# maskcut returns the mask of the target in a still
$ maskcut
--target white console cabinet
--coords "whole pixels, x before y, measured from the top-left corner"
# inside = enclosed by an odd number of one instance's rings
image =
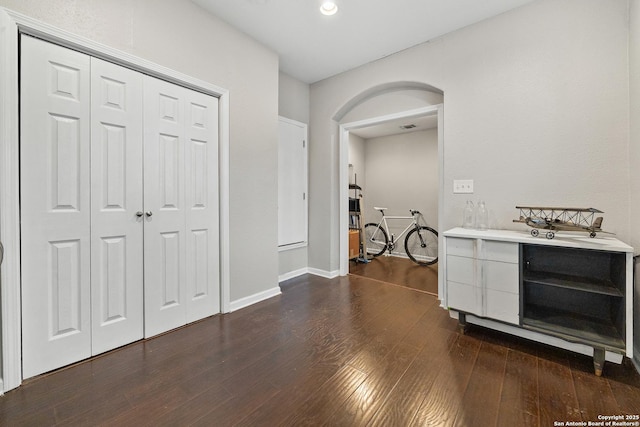
[[[484,231],[456,228],[444,232],[444,259],[440,261],[445,275],[442,305],[459,318],[462,331],[469,322],[570,350],[593,356],[595,373],[600,376],[605,359],[620,364],[624,355],[632,357],[633,318],[632,314],[633,278],[632,270],[633,248],[610,236],[593,238],[576,234],[557,235],[553,240],[532,237],[527,231],[488,230]]]

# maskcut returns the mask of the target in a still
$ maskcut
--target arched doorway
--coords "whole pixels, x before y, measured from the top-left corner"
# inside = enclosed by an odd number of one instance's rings
[[[340,275],[346,275],[349,271],[348,241],[349,237],[349,210],[348,206],[349,190],[349,132],[362,128],[379,125],[400,119],[407,120],[427,116],[437,116],[438,130],[438,224],[437,228],[441,230],[444,187],[443,168],[443,92],[427,84],[416,82],[396,82],[376,86],[365,91],[351,99],[332,117],[339,128],[339,200],[339,240],[340,256],[339,269]],[[442,279],[439,273],[438,286],[438,293],[441,294],[442,286]]]

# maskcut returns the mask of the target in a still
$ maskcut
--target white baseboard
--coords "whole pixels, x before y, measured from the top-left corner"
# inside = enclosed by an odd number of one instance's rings
[[[329,272],[329,271],[307,267],[286,273],[279,276],[279,283],[305,274],[311,274],[325,278],[330,279],[334,278],[339,276],[339,270]]]
[[[308,273],[311,274],[329,279],[332,279],[339,276],[339,270],[329,271],[312,268],[308,268]]]
[[[267,299],[281,294],[281,291],[279,287],[275,287],[268,290],[264,291],[230,302],[230,312],[238,310]]]
[[[283,274],[278,277],[279,283],[299,276],[309,273],[309,269],[307,267],[289,272]]]

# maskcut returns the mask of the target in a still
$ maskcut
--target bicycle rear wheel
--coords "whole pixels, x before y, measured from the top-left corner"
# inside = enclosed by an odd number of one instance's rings
[[[372,223],[367,223],[364,228],[364,242],[366,254],[376,257],[382,254],[386,250],[388,243],[388,236],[384,229],[378,226],[378,224]]]
[[[421,226],[415,228],[408,233],[405,239],[405,250],[409,258],[414,262],[421,265],[431,265],[436,263],[438,259],[438,234],[436,230],[426,226]]]

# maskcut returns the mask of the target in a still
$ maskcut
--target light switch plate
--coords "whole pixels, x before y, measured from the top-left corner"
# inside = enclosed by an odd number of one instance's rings
[[[453,185],[453,193],[464,193],[469,194],[474,192],[473,188],[474,186],[474,182],[471,178],[466,180],[454,180]]]

